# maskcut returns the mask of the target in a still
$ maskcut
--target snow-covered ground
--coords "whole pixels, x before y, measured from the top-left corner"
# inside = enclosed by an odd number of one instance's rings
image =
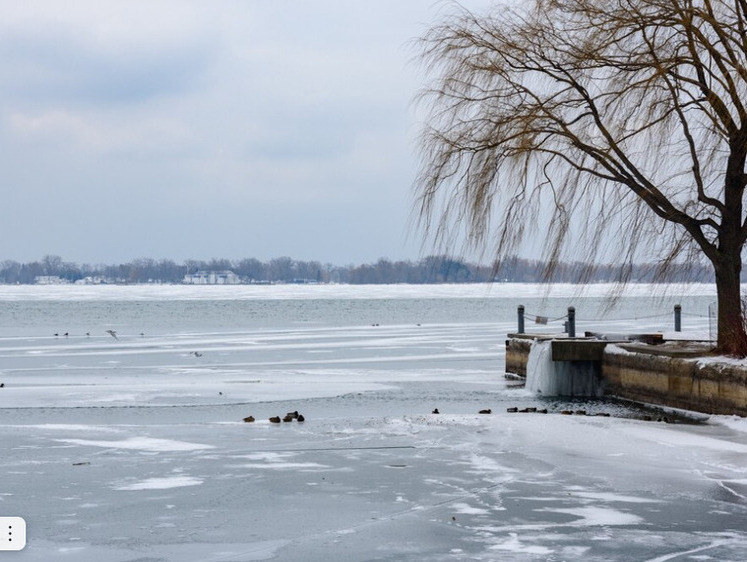
[[[290,297],[279,288],[267,306],[280,311],[293,299],[298,316],[282,321],[260,306],[246,310],[226,297],[195,293],[200,306],[183,305],[178,314],[168,302],[192,298],[171,287],[167,296],[74,297],[70,306],[55,298],[24,296],[0,322],[0,472],[0,515],[26,518],[28,545],[22,552],[0,552],[1,560],[146,561],[355,560],[746,560],[747,556],[747,424],[742,418],[714,417],[701,424],[649,422],[636,407],[602,402],[541,399],[503,378],[504,340],[516,317],[469,320],[498,301],[514,312],[516,301],[486,293],[467,295],[446,286],[425,294],[412,288],[391,289],[366,299],[359,291],[336,300],[334,313],[315,301],[332,297],[304,286],[312,296]],[[270,423],[269,417],[297,410],[306,417],[305,422]],[[508,413],[512,406],[548,408],[548,413]],[[561,415],[566,409],[613,415]],[[14,317],[27,319],[19,335],[14,334]],[[306,308],[327,317],[307,322]],[[66,337],[51,332],[81,326]],[[451,321],[431,322],[446,310]],[[407,299],[427,300],[428,311]],[[624,329],[626,320],[621,319],[609,329]],[[116,327],[117,340],[103,330]],[[211,319],[205,310],[221,311]]]

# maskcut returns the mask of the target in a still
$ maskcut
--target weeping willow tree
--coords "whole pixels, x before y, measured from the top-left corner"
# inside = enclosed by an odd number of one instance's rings
[[[474,248],[490,248],[499,260],[512,254],[530,237],[544,236],[544,257],[551,266],[570,254],[593,263],[610,254],[609,243],[619,244],[615,251],[625,272],[641,254],[656,259],[663,274],[673,265],[706,260],[713,266],[718,298],[718,350],[732,355],[747,356],[747,344],[740,292],[741,257],[747,234],[743,205],[747,176],[747,0],[535,0],[494,7],[486,14],[474,14],[458,5],[419,39],[418,48],[428,79],[420,98],[427,109],[426,125],[420,137],[421,171],[416,183],[417,212],[427,237],[447,242],[459,234]]]

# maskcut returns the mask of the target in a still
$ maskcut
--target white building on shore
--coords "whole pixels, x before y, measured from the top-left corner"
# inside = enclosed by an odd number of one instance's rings
[[[58,285],[69,284],[70,282],[69,280],[58,277],[60,276],[48,275],[44,275],[40,276],[35,276],[34,283],[38,285]]]
[[[224,271],[198,271],[195,273],[185,275],[183,281],[184,284],[200,285],[230,285],[239,284],[241,281],[238,275],[228,269]]]
[[[116,282],[112,279],[101,276],[87,276],[83,278],[76,280],[75,283],[77,285],[90,285],[111,284]]]

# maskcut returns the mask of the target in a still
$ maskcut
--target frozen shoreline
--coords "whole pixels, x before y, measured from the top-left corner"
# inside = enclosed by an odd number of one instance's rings
[[[285,402],[267,402],[250,406],[209,406],[195,414],[192,408],[150,408],[134,413],[131,409],[79,408],[75,424],[29,423],[39,416],[66,418],[65,412],[0,411],[0,435],[12,455],[1,460],[12,492],[3,491],[1,506],[21,510],[29,523],[30,544],[17,560],[127,561],[141,557],[184,561],[293,559],[318,560],[546,560],[550,555],[562,559],[648,560],[703,548],[713,559],[738,561],[747,547],[744,458],[747,453],[747,435],[729,430],[727,419],[702,426],[676,426],[613,418],[508,413],[496,407],[493,415],[398,413],[394,391]],[[264,417],[297,406],[308,415],[305,423],[271,424]],[[412,409],[408,400],[431,402],[420,383],[409,383],[397,393],[406,397],[399,409]],[[443,412],[479,405],[478,393],[462,395],[440,407]],[[238,415],[252,412],[259,418],[253,425],[238,421]],[[521,394],[504,403],[529,403]]]
[[[422,561],[583,559],[588,560],[663,560],[690,552],[720,560],[742,560],[747,547],[747,435],[744,420],[719,416],[700,426],[639,421],[621,404],[543,400],[503,379],[504,339],[515,318],[498,318],[503,310],[515,311],[514,302],[490,297],[463,299],[458,286],[447,298],[379,298],[317,302],[292,298],[243,307],[240,301],[181,303],[172,300],[132,301],[67,300],[8,301],[0,338],[0,457],[0,511],[27,519],[29,547],[12,557],[20,561],[74,560],[84,562],[275,560]],[[307,421],[271,424],[267,418],[297,409]],[[93,335],[52,336],[52,329],[84,329],[103,321]],[[612,417],[558,415],[565,408],[612,412]],[[549,414],[508,414],[508,406],[549,408]],[[114,323],[120,339],[102,333]],[[251,413],[256,423],[240,421]],[[492,415],[476,414],[491,407]]]

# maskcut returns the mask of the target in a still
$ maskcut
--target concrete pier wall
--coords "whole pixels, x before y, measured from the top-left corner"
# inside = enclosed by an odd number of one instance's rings
[[[747,417],[747,366],[714,360],[700,361],[694,358],[684,358],[649,354],[638,350],[621,352],[614,347],[605,351],[602,363],[602,371],[607,394],[642,402],[714,414],[736,414]]]
[[[728,359],[706,358],[701,354],[685,353],[664,349],[660,346],[648,346],[641,344],[618,344],[606,346],[601,356],[600,369],[606,396],[613,396],[640,402],[707,413],[747,416],[747,365],[734,362]],[[531,340],[524,337],[518,338],[511,337],[506,342],[506,371],[525,376]]]

